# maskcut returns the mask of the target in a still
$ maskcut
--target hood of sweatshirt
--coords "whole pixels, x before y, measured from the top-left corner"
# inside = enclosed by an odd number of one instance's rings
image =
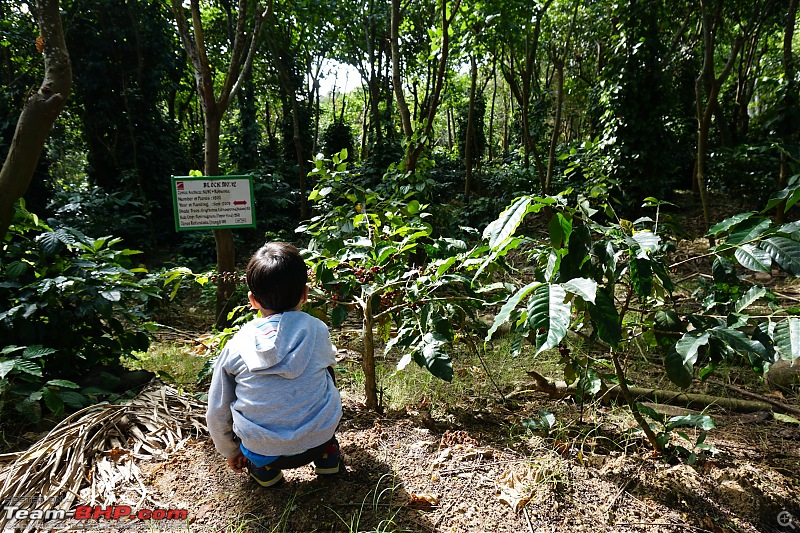
[[[282,312],[276,335],[272,332],[273,328],[269,326],[262,328],[269,318],[252,321],[243,327],[242,335],[238,335],[239,341],[248,344],[238,351],[249,371],[256,373],[276,374],[291,379],[302,374],[309,362],[309,357],[299,357],[298,354],[315,352],[316,336],[312,334],[310,321],[312,317],[304,312],[296,311]]]

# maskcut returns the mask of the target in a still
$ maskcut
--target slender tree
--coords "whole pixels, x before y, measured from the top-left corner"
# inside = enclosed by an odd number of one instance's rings
[[[566,59],[569,53],[572,42],[572,36],[578,14],[579,2],[575,1],[569,21],[565,38],[553,41],[553,43],[563,43],[561,47],[556,44],[551,44],[550,51],[550,59],[553,66],[554,76],[555,105],[553,123],[553,129],[551,136],[546,174],[543,189],[544,194],[550,194],[555,164],[557,147],[561,134],[564,98],[564,74]]]
[[[721,71],[717,75],[715,59],[717,48],[717,34],[723,22],[722,16],[723,0],[700,0],[699,5],[701,22],[703,58],[702,69],[695,82],[697,129],[697,140],[695,166],[696,182],[702,204],[705,225],[708,230],[711,224],[710,209],[705,172],[707,157],[709,136],[714,112],[718,104],[718,98],[722,85],[731,73],[744,38],[740,32],[734,36],[727,59]]]
[[[798,6],[798,0],[790,0],[783,34],[782,63],[784,71],[784,81],[781,90],[781,113],[778,127],[781,142],[784,146],[781,152],[779,175],[777,185],[779,191],[788,185],[790,171],[789,164],[789,156],[786,150],[787,145],[791,136],[796,133],[798,124],[800,120],[798,108],[798,85],[795,77],[797,60],[793,52],[793,44]],[[780,221],[785,220],[785,210],[786,202],[784,201],[776,205],[776,218]]]
[[[533,11],[534,23],[530,22],[529,6],[516,5],[515,17],[504,20],[501,26],[504,36],[504,44],[501,50],[501,71],[513,96],[519,105],[522,140],[524,149],[524,161],[526,169],[530,167],[531,154],[539,177],[542,191],[547,190],[546,171],[533,134],[533,126],[531,122],[533,97],[539,93],[539,73],[540,69],[538,55],[542,21],[554,0],[548,0],[537,5]]]
[[[19,117],[11,145],[0,174],[0,239],[4,238],[12,220],[15,202],[24,195],[29,186],[47,137],[58,115],[64,106],[70,94],[72,86],[72,73],[70,60],[64,38],[58,0],[38,0],[35,5],[35,14],[39,27],[41,48],[44,55],[45,72],[43,81],[38,90],[28,98]]]
[[[428,80],[432,89],[425,99],[425,104],[420,111],[421,122],[416,129],[413,123],[411,111],[405,99],[405,89],[403,83],[400,50],[400,27],[402,16],[400,0],[392,0],[390,38],[392,62],[392,82],[403,131],[407,144],[404,164],[406,172],[412,173],[416,170],[417,162],[425,149],[433,127],[434,121],[441,99],[442,89],[445,81],[450,43],[450,32],[454,19],[459,12],[460,0],[455,0],[450,6],[447,0],[442,0],[438,7],[439,11],[441,41],[438,46],[438,60],[433,75]]]
[[[219,176],[220,136],[221,121],[233,98],[238,92],[251,66],[263,20],[271,10],[271,1],[263,13],[257,1],[254,7],[254,21],[249,36],[247,30],[250,7],[247,0],[238,0],[236,24],[228,67],[218,95],[215,92],[215,77],[207,52],[199,0],[191,0],[189,8],[191,25],[186,17],[186,11],[181,0],[171,0],[172,10],[176,20],[178,31],[195,73],[196,87],[204,114],[204,174],[208,176]],[[235,250],[232,231],[228,229],[217,229],[212,231],[215,239],[217,259],[217,272],[222,275],[217,287],[216,323],[220,327],[226,325],[230,299],[235,289],[235,282],[229,274],[235,271]]]

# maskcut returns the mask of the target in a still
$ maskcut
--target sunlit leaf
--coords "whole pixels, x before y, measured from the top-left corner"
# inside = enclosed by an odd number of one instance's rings
[[[525,297],[542,284],[539,282],[533,282],[523,287],[508,299],[495,317],[494,321],[486,336],[485,341],[489,341],[500,326],[508,322],[511,314]]]
[[[751,305],[766,294],[767,290],[763,287],[757,286],[753,286],[744,293],[737,301],[734,308],[736,313],[739,313]]]
[[[785,237],[777,236],[766,239],[761,243],[761,247],[765,249],[780,268],[786,272],[794,276],[800,276],[800,243]]]
[[[646,254],[652,253],[657,250],[660,240],[659,236],[649,231],[639,231],[632,235],[633,240],[639,245],[642,253],[637,255],[640,257],[646,257]]]
[[[717,237],[739,223],[752,217],[755,213],[753,212],[745,212],[743,213],[739,213],[728,218],[716,224],[710,228],[708,234]]]
[[[483,237],[489,240],[489,246],[494,249],[515,233],[519,225],[532,208],[533,197],[529,196],[524,196],[517,199],[502,212],[498,218],[487,226],[483,233]]]
[[[760,342],[752,340],[739,330],[719,326],[707,331],[711,336],[719,340],[725,345],[736,352],[747,357],[753,356],[761,358],[766,356],[766,349]]]
[[[766,251],[751,244],[744,244],[735,250],[734,255],[738,262],[744,267],[750,270],[758,272],[770,273],[772,260],[771,256]]]
[[[571,305],[564,303],[566,292],[562,286],[557,284],[540,285],[532,295],[528,305],[529,324],[532,330],[537,331],[537,354],[545,350],[556,347],[566,335],[571,313]],[[544,341],[540,341],[540,339],[544,333]]]
[[[739,245],[754,241],[760,238],[772,223],[769,219],[760,217],[750,218],[734,227],[725,241],[725,245]]]
[[[800,318],[791,317],[778,323],[775,327],[773,339],[775,348],[781,359],[785,359],[791,361],[797,360],[800,356]]]
[[[705,431],[706,431],[716,428],[710,416],[707,415],[691,414],[689,415],[675,416],[670,418],[665,426],[669,430],[679,427],[687,426],[696,428]]]
[[[557,249],[563,247],[568,242],[572,229],[572,221],[560,213],[556,213],[549,219],[549,234],[552,247]]]
[[[561,284],[567,292],[580,296],[585,301],[592,303],[595,303],[597,288],[597,283],[593,280],[586,278],[575,278]]]
[[[41,377],[42,375],[42,369],[40,365],[35,362],[31,360],[23,359],[19,359],[15,361],[14,369],[21,371],[31,375]]]

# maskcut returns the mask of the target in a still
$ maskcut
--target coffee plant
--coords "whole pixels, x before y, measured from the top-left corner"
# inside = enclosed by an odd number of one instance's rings
[[[508,324],[517,347],[529,340],[537,354],[548,349],[560,347],[565,378],[583,394],[595,394],[610,383],[620,388],[637,421],[655,450],[665,450],[665,431],[655,432],[644,418],[640,406],[629,393],[622,359],[640,338],[665,352],[663,364],[670,381],[685,389],[696,378],[705,379],[720,363],[742,359],[761,371],[780,358],[795,360],[800,354],[800,318],[777,306],[768,288],[747,280],[733,267],[737,264],[752,272],[772,272],[773,265],[793,276],[800,276],[800,225],[794,223],[776,225],[769,219],[755,213],[740,213],[713,226],[708,234],[718,242],[704,257],[692,259],[712,261],[713,281],[698,289],[699,308],[673,298],[674,285],[666,255],[672,243],[658,223],[659,202],[650,197],[643,207],[655,208],[656,218],[643,217],[634,221],[618,219],[608,203],[595,210],[584,197],[578,196],[575,206],[566,201],[572,191],[553,197],[522,196],[518,198],[483,232],[489,246],[486,262],[517,249],[533,267],[526,281],[507,297],[485,339],[488,343],[501,325]],[[549,209],[546,238],[520,235],[526,216]],[[569,331],[590,341],[591,354],[573,355],[563,342]],[[767,301],[769,312],[757,315],[748,314],[748,309],[758,301]],[[705,418],[693,425],[709,426]]]
[[[104,388],[80,386],[81,380],[105,371],[112,373],[121,369],[120,358],[148,348],[150,340],[148,315],[154,303],[162,298],[161,280],[138,266],[131,258],[140,252],[119,247],[120,239],[109,237],[92,238],[73,228],[45,222],[25,209],[24,203],[19,203],[15,212],[13,223],[2,245],[3,253],[0,264],[0,337],[3,341],[0,353],[0,412],[12,406],[28,420],[37,420],[43,403],[53,413],[60,414],[66,406],[78,408],[88,405],[94,398],[110,394]]]
[[[397,349],[404,353],[398,366],[402,369],[413,361],[441,379],[451,381],[453,374],[450,352],[455,344],[471,342],[480,326],[476,313],[499,295],[500,284],[482,286],[473,282],[474,275],[480,264],[481,249],[468,247],[465,242],[436,235],[426,205],[414,197],[418,187],[398,187],[393,195],[359,186],[345,166],[346,151],[329,160],[318,156],[312,173],[317,185],[310,195],[319,214],[297,230],[311,237],[305,255],[312,272],[311,312],[329,318],[333,326],[340,326],[352,315],[361,329],[367,408],[380,409],[379,390],[375,374],[375,330],[386,343],[386,351]]]

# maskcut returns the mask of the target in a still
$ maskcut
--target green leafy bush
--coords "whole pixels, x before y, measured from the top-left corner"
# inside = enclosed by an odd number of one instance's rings
[[[0,336],[3,346],[0,358],[0,401],[4,402],[0,409],[12,404],[20,411],[34,412],[40,399],[55,413],[63,411],[65,405],[83,407],[104,390],[94,388],[81,389],[79,384],[84,378],[107,369],[112,373],[120,368],[120,358],[148,348],[150,342],[147,319],[150,308],[161,296],[160,277],[147,274],[130,259],[139,252],[118,247],[121,239],[109,237],[92,238],[75,229],[64,226],[52,228],[19,204],[11,227],[3,243],[3,256],[0,262]]]
[[[312,311],[338,327],[353,314],[362,325],[364,352],[365,393],[368,407],[379,408],[375,378],[373,328],[382,335],[387,351],[396,348],[402,355],[399,365],[400,370],[413,361],[447,382],[453,377],[450,349],[458,339],[465,343],[476,325],[476,310],[482,308],[492,288],[474,289],[470,272],[479,266],[474,260],[478,252],[462,241],[435,236],[427,206],[416,199],[416,194],[427,189],[427,179],[423,176],[408,182],[393,195],[360,186],[347,169],[344,152],[330,159],[318,158],[313,173],[318,184],[309,198],[316,203],[320,214],[297,230],[312,238],[305,252],[313,274]]]
[[[146,241],[150,231],[145,214],[148,208],[143,201],[137,200],[130,192],[107,192],[98,186],[88,190],[58,191],[49,207],[54,213],[55,218],[65,226],[77,229],[83,233],[91,235],[104,234],[112,234],[124,238],[135,237],[139,243]]]
[[[577,388],[582,393],[595,394],[609,381],[627,391],[627,378],[619,358],[641,338],[665,351],[664,366],[670,381],[685,389],[697,378],[704,379],[722,362],[744,361],[761,371],[780,358],[794,360],[800,356],[800,318],[776,306],[769,290],[738,275],[733,263],[753,272],[771,272],[774,266],[794,276],[800,276],[800,223],[775,224],[769,219],[751,212],[734,215],[711,228],[709,234],[719,241],[705,257],[713,260],[713,281],[701,287],[700,307],[679,302],[671,296],[674,288],[666,253],[670,249],[669,236],[658,222],[658,210],[663,203],[649,197],[643,207],[656,207],[655,218],[643,217],[633,222],[617,218],[607,203],[600,212],[579,196],[576,208],[568,204],[569,191],[560,196],[541,198],[527,195],[516,199],[483,233],[490,246],[485,265],[513,250],[525,254],[533,267],[528,282],[509,294],[486,337],[487,342],[502,325],[508,324],[519,348],[526,340],[535,346],[535,353],[558,347],[561,351],[565,377],[569,384],[578,380]],[[523,220],[532,213],[549,213],[547,238],[519,235]],[[631,397],[625,399],[654,448],[664,450],[670,429],[656,435]],[[597,348],[592,355],[573,355],[563,342],[569,330],[586,338]],[[748,314],[748,309],[758,301],[767,301],[768,313]]]

